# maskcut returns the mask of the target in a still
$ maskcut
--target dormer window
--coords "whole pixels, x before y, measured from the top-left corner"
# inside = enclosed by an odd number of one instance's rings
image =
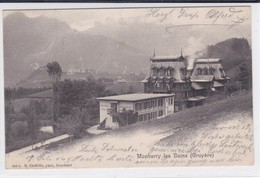
[[[187,75],[187,70],[184,68],[182,68],[181,71],[184,77],[185,76]]]
[[[165,69],[164,68],[160,68],[159,72],[159,76],[165,76]]]
[[[208,69],[206,68],[204,68],[202,72],[202,75],[208,75]]]
[[[158,70],[159,69],[155,68],[153,70],[153,76],[158,76]]]
[[[203,69],[199,68],[197,70],[197,75],[202,75],[202,70]]]
[[[173,69],[172,68],[168,68],[167,71],[167,76],[172,76],[173,74]]]
[[[214,75],[215,69],[214,68],[210,68],[209,70],[209,74],[212,75]]]
[[[221,68],[219,70],[222,78],[226,77],[225,76],[224,70],[225,69]]]

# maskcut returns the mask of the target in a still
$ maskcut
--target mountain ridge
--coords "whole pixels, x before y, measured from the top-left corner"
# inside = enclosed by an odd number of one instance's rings
[[[123,42],[106,37],[102,35],[93,35],[83,32],[79,32],[69,27],[66,23],[44,17],[30,18],[21,13],[15,13],[4,18],[4,49],[5,85],[8,86],[13,85],[30,74],[37,67],[42,66],[54,60],[59,62],[63,69],[68,70],[72,68],[81,68],[79,69],[93,68],[101,71],[106,70],[109,72],[116,71],[124,72],[126,70],[135,72],[145,66],[147,55],[140,49],[138,49]],[[136,69],[136,65],[140,60],[144,62],[139,64],[140,68]],[[53,29],[49,29],[51,25]],[[19,66],[15,65],[19,62]],[[104,61],[108,61],[105,64]]]

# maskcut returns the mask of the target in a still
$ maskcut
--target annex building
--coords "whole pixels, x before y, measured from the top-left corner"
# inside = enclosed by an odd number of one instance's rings
[[[135,93],[133,94],[129,94],[110,96],[97,98],[100,104],[100,123],[105,122],[105,128],[115,129],[119,127],[119,121],[117,116],[116,118],[116,113],[121,113],[124,111],[132,111],[136,116],[136,122],[145,121],[166,116],[167,115],[174,113],[174,94],[163,94]]]

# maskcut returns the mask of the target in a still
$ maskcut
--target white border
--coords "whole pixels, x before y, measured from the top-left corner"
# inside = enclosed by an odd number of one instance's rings
[[[1,120],[0,127],[0,170],[0,177],[37,177],[35,176],[44,177],[73,177],[77,176],[78,178],[85,177],[121,177],[119,178],[128,177],[224,177],[248,177],[246,176],[255,177],[260,176],[259,151],[259,139],[260,131],[259,133],[260,104],[259,100],[260,86],[260,81],[258,78],[259,74],[257,72],[260,65],[260,37],[259,32],[260,22],[260,4],[246,3],[223,3],[219,4],[213,3],[188,3],[190,4],[184,3],[173,4],[165,3],[166,4],[154,3],[149,4],[143,3],[137,4],[127,3],[123,4],[117,3],[104,3],[100,4],[92,3],[90,4],[84,3],[21,3],[4,3],[0,5],[1,14],[0,21],[0,57],[1,61],[0,74],[0,84],[1,88],[0,93],[0,116]],[[254,166],[248,167],[200,167],[178,168],[174,167],[168,168],[110,168],[84,169],[52,170],[5,170],[4,135],[5,135],[4,128],[4,112],[3,67],[3,33],[2,20],[3,18],[2,9],[44,9],[53,8],[57,9],[62,8],[109,8],[132,7],[154,7],[187,6],[230,6],[228,5],[238,6],[242,5],[247,6],[251,6],[252,12],[252,40],[253,62],[253,105],[254,127],[254,146],[255,162]]]

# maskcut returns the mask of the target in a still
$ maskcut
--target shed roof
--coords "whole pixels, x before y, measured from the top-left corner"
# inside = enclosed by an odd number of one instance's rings
[[[201,96],[195,96],[197,97],[192,97],[188,98],[188,101],[196,101],[203,100],[207,97]]]
[[[205,88],[198,83],[192,83],[191,85],[193,89],[198,90],[204,89]]]
[[[151,99],[160,98],[171,97],[175,95],[176,94],[156,94],[140,93],[135,93],[133,94],[129,94],[119,95],[111,96],[96,98],[97,100],[116,101],[137,101]]]
[[[217,81],[214,81],[214,87],[222,87],[225,86]]]
[[[213,75],[203,75],[195,76],[197,75],[192,75],[191,80],[193,82],[208,82],[213,81],[214,77]]]
[[[197,58],[196,63],[219,63],[220,61],[220,59],[218,58],[206,58],[202,59],[198,59]]]

